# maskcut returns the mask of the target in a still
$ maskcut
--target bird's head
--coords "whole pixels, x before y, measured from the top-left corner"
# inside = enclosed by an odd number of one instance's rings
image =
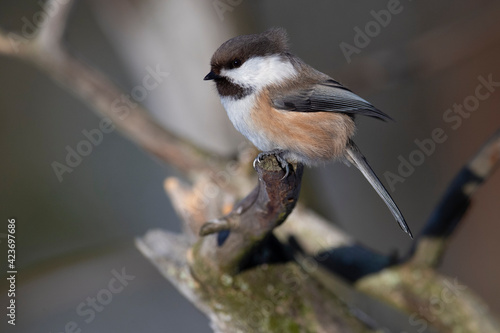
[[[245,35],[239,36],[231,39],[222,44],[213,55],[211,61],[211,72],[205,76],[204,80],[214,80],[216,84],[218,91],[221,96],[231,96],[237,98],[241,98],[253,92],[272,84],[278,84],[283,80],[297,74],[290,60],[290,55],[288,52],[288,39],[286,31],[281,28],[273,28],[261,34]]]

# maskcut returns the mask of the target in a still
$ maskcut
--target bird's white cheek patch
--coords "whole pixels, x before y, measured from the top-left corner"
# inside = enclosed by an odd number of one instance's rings
[[[253,57],[247,60],[241,67],[233,69],[223,69],[220,74],[227,77],[233,82],[244,87],[250,87],[255,89],[258,91],[267,86],[281,83],[283,80],[294,78],[298,74],[296,70],[290,62],[282,59],[283,58],[275,54],[274,56],[260,57]]]

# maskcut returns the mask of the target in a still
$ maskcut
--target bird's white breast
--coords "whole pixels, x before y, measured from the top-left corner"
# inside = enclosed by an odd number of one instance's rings
[[[259,112],[259,110],[255,110],[256,98],[256,94],[254,93],[240,99],[235,99],[232,97],[221,97],[221,102],[235,128],[249,140],[259,149],[263,151],[268,151],[276,148],[268,139],[264,132],[255,125],[252,116],[252,112]]]

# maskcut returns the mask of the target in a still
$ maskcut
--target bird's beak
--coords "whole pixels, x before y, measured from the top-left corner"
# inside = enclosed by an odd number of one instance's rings
[[[212,71],[210,71],[204,78],[204,80],[211,80],[220,79],[221,77],[221,76]]]

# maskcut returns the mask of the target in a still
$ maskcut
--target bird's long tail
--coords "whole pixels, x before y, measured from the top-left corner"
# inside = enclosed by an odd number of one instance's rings
[[[376,191],[379,195],[384,201],[394,217],[399,224],[402,230],[408,234],[412,239],[413,237],[411,231],[398,207],[375,173],[372,169],[368,163],[366,159],[360,151],[358,147],[352,141],[348,144],[347,151],[347,158],[351,164],[355,165],[361,172]]]

